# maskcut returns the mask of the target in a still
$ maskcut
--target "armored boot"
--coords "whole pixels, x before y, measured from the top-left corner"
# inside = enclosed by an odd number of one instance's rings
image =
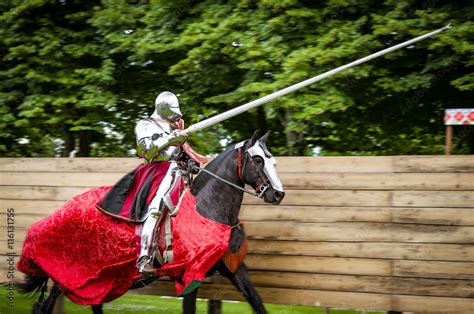
[[[155,242],[156,233],[159,232],[159,226],[161,221],[163,217],[163,207],[160,206],[160,208],[155,208],[151,209],[149,215],[143,225],[142,233],[141,238],[141,250],[139,258],[137,260],[137,267],[139,271],[144,274],[153,274],[156,270],[153,264],[156,256],[156,240]],[[160,262],[161,258],[160,257],[159,262]]]

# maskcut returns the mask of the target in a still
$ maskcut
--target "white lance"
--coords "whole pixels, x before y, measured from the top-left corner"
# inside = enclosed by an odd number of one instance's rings
[[[352,67],[366,62],[391,52],[413,44],[442,32],[451,28],[450,24],[435,31],[426,34],[385,49],[362,58],[319,75],[290,86],[240,106],[209,118],[192,125],[179,133],[187,135],[204,129],[230,118],[266,103],[274,99],[281,97],[325,78]]]

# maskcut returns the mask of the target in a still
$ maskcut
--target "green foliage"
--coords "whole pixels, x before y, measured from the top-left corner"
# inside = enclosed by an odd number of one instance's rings
[[[43,156],[55,154],[53,139],[64,139],[63,156],[74,148],[81,147],[80,155],[117,156],[130,154],[134,145],[133,128],[136,121],[152,112],[154,99],[160,91],[169,90],[178,93],[188,125],[397,43],[452,23],[452,30],[336,75],[195,135],[189,140],[202,153],[215,153],[221,150],[220,140],[237,141],[250,136],[256,128],[272,130],[271,147],[279,155],[310,155],[318,146],[325,155],[354,154],[373,155],[396,154],[437,154],[443,151],[443,109],[458,107],[472,107],[474,51],[474,23],[468,18],[474,8],[469,1],[357,1],[336,0],[318,1],[220,1],[166,0],[118,1],[37,0],[33,1],[10,1],[0,4],[0,76],[0,156]],[[467,152],[468,132],[458,132],[456,152]]]

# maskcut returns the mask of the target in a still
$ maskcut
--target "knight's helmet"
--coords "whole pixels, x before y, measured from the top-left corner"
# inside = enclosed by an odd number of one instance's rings
[[[167,91],[160,93],[157,97],[155,101],[155,111],[151,117],[158,117],[162,119],[166,120],[170,122],[175,122],[179,120],[182,116],[179,106],[179,102],[177,96],[173,93]]]

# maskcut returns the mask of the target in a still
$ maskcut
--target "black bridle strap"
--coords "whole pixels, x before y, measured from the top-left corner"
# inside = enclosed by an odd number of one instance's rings
[[[239,178],[241,182],[245,184],[245,183],[242,177],[243,176],[243,172],[242,161],[241,147],[238,148],[237,165],[237,172],[238,178]]]
[[[243,176],[247,162],[248,158],[244,158],[244,161],[242,165],[242,147],[240,147],[238,148],[237,165],[237,174],[241,182],[245,185],[245,182]],[[256,192],[258,192],[257,190]]]

